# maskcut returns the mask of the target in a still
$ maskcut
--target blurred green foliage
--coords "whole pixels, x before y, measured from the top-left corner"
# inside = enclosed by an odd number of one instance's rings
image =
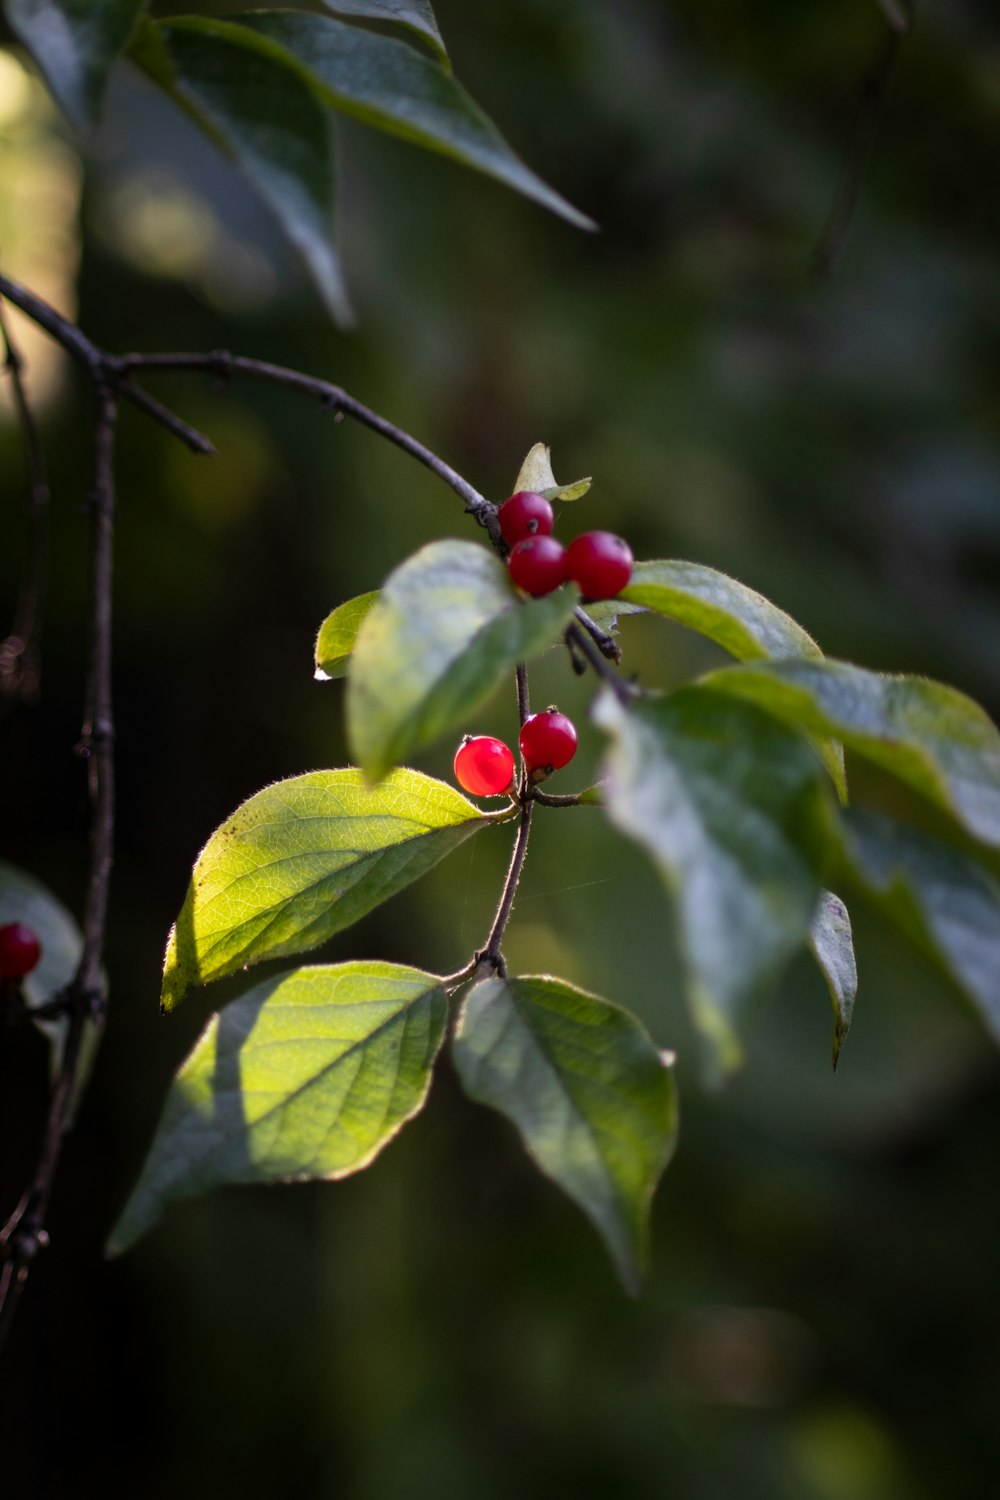
[[[217,442],[218,460],[195,459],[130,411],[122,419],[117,603],[120,827],[109,957],[113,1010],[93,1086],[56,1184],[52,1253],[37,1267],[0,1380],[4,1473],[10,1492],[42,1497],[260,1496],[280,1488],[360,1500],[671,1495],[697,1500],[981,1500],[997,1471],[1000,1079],[992,1044],[950,989],[873,919],[857,920],[861,994],[838,1078],[829,1075],[829,997],[804,960],[764,1011],[745,1071],[722,1096],[700,1092],[658,879],[591,809],[540,818],[507,949],[514,967],[552,972],[633,1007],[680,1060],[681,1144],[654,1206],[652,1282],[641,1301],[624,1300],[585,1219],[526,1162],[510,1129],[464,1100],[445,1065],[427,1111],[366,1175],[338,1185],[228,1192],[180,1206],[134,1255],[103,1265],[100,1247],[146,1149],[168,1080],[209,1011],[241,985],[228,980],[169,1023],[157,1018],[161,948],[201,843],[241,800],[270,779],[344,762],[340,684],[312,682],[314,631],[335,603],[370,588],[422,541],[471,535],[456,499],[400,453],[280,392],[162,377],[156,389]],[[257,203],[219,157],[133,72],[116,80],[108,123],[89,154],[65,275],[79,253],[79,320],[110,348],[231,348],[327,375],[428,442],[492,498],[503,499],[531,442],[551,442],[556,473],[596,477],[566,525],[595,520],[630,537],[638,556],[683,556],[728,570],[796,616],[831,655],[945,678],[1000,712],[1000,276],[1000,200],[992,190],[1000,141],[1000,26],[988,0],[923,10],[902,52],[839,272],[826,282],[808,272],[886,23],[876,2],[485,0],[441,0],[436,11],[460,76],[534,167],[602,226],[583,236],[489,182],[359,129],[344,131],[341,242],[362,326],[335,332]],[[3,850],[79,907],[85,819],[78,737],[90,420],[87,389],[66,377],[43,410],[55,494],[41,702],[2,721]],[[492,829],[328,947],[325,958],[376,957],[448,971],[482,938],[506,861],[509,835]],[[44,1047],[2,1039],[2,1202],[13,1202],[33,1153]],[[722,661],[720,652],[660,620],[624,621],[628,666],[668,686]],[[58,122],[42,111],[2,145],[3,223],[20,222],[18,160],[74,163]],[[0,427],[3,599],[8,612],[20,565],[22,457],[11,423]],[[554,652],[534,675],[534,698],[579,714],[589,694]],[[513,736],[513,692],[499,695],[468,729]],[[854,787],[905,816],[905,794],[857,768]],[[590,781],[598,737],[584,729],[572,785]],[[451,746],[418,762],[446,776]]]

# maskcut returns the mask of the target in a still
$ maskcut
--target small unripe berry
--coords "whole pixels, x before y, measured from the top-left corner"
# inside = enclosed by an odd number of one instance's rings
[[[489,736],[466,736],[459,746],[454,759],[454,775],[463,789],[476,796],[500,796],[512,786],[514,774],[514,757],[509,747],[497,738]]]
[[[554,515],[550,504],[541,493],[524,490],[514,494],[498,508],[498,518],[502,537],[510,547],[533,535],[550,535],[553,529]]]
[[[41,944],[32,929],[20,922],[0,926],[0,980],[21,979],[34,970],[41,956]]]
[[[577,746],[577,732],[571,720],[553,707],[529,716],[520,730],[519,743],[521,753],[529,773],[543,768],[560,769],[569,763],[575,754]]]
[[[518,542],[513,548],[507,560],[511,577],[516,585],[530,595],[538,597],[551,593],[565,581],[567,575],[565,567],[566,551],[555,538],[545,535],[537,535]]]
[[[566,575],[578,584],[585,599],[597,600],[614,598],[628,583],[631,577],[634,563],[633,555],[627,543],[616,535],[603,531],[593,531],[574,539],[566,551]]]

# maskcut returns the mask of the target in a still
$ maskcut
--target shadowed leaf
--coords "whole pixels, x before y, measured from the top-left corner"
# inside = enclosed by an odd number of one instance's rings
[[[109,72],[126,48],[130,38],[147,7],[148,0],[5,0],[4,7],[10,26],[33,55],[57,101],[77,127],[93,127],[100,121]]]

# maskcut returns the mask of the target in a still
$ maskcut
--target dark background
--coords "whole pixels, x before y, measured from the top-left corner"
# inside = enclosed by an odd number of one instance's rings
[[[999,1450],[1000,1072],[990,1040],[954,992],[863,910],[855,914],[862,990],[839,1076],[830,1075],[830,1000],[805,960],[758,1019],[745,1072],[720,1096],[700,1088],[659,884],[648,864],[589,811],[540,818],[507,949],[516,969],[553,971],[634,1008],[680,1059],[682,1142],[654,1203],[652,1276],[642,1300],[625,1299],[587,1222],[527,1161],[508,1126],[464,1100],[444,1061],[428,1109],[367,1173],[339,1185],[226,1191],[184,1204],[122,1262],[103,1263],[100,1249],[146,1149],[169,1078],[212,1009],[241,987],[223,983],[166,1022],[157,1017],[159,958],[197,849],[237,803],[269,780],[344,761],[340,686],[312,682],[312,636],[334,603],[371,587],[424,539],[473,535],[453,494],[380,440],[279,391],[178,377],[155,389],[217,441],[218,460],[195,459],[129,408],[122,411],[116,605],[120,815],[109,956],[112,1014],[91,1091],[56,1184],[50,1254],[36,1267],[0,1377],[3,1492],[27,1497],[328,1494],[358,1500],[667,1495],[697,1500],[978,1500],[995,1489]],[[340,237],[361,326],[338,333],[255,200],[212,149],[127,66],[119,70],[107,126],[82,159],[36,87],[7,109],[0,144],[0,233],[6,269],[54,297],[109,348],[231,348],[327,375],[426,441],[499,501],[533,441],[551,442],[557,478],[594,474],[594,492],[566,522],[621,530],[640,556],[687,556],[731,571],[794,614],[834,656],[946,678],[1000,713],[1000,193],[1000,23],[988,1],[925,5],[899,60],[848,242],[832,279],[809,270],[888,30],[876,0],[663,1],[439,0],[438,13],[458,74],[532,165],[602,226],[587,237],[486,180],[361,128],[343,129]],[[82,684],[91,413],[87,385],[31,346],[55,491],[41,702],[0,725],[3,851],[80,909],[87,809],[75,744]],[[326,958],[378,956],[450,971],[483,940],[507,858],[507,834],[486,834],[323,951]],[[6,1213],[32,1159],[45,1052],[3,1038],[0,1180]],[[625,622],[627,665],[668,686],[715,663],[715,650],[660,620]],[[7,413],[0,426],[4,615],[11,610],[24,539],[20,438]],[[583,717],[588,692],[555,654],[536,674],[535,697]],[[469,726],[514,737],[510,693]],[[589,727],[563,789],[585,784],[599,747]],[[894,795],[857,767],[857,797]],[[419,762],[447,775],[451,745]]]

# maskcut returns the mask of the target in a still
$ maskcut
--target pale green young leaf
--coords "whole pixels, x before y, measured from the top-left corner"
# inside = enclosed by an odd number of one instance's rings
[[[326,9],[338,15],[361,18],[398,25],[429,44],[438,56],[444,66],[448,66],[447,52],[431,5],[428,0],[321,0]]]
[[[331,118],[294,62],[248,27],[199,18],[182,18],[146,26],[132,55],[166,91],[174,96],[230,157],[275,216],[287,238],[302,257],[332,316],[346,324],[352,317],[333,236],[335,189],[335,159]]]
[[[588,492],[591,486],[591,478],[587,477],[567,485],[560,485],[556,482],[551,465],[551,452],[549,446],[537,442],[529,451],[521,467],[511,493],[515,494],[524,490],[540,493],[548,500],[576,501]]]
[[[367,785],[358,770],[348,768],[304,774],[270,785],[250,798],[214,833],[198,857],[186,899],[167,943],[162,986],[162,1008],[172,1009],[192,986],[215,980],[261,960],[302,953],[321,944],[414,881],[486,823],[482,813],[449,785],[412,770],[398,770],[376,789]]]
[[[952,979],[974,1005],[995,1039],[1000,1042],[1000,881],[967,854],[928,835],[902,826],[876,813],[851,810],[844,819],[844,859],[849,874],[865,894],[918,948],[936,962]]]
[[[823,891],[813,919],[810,935],[810,946],[830,991],[834,1009],[833,1067],[836,1072],[842,1048],[850,1028],[858,986],[857,969],[850,918],[844,902],[832,892]]]
[[[980,706],[955,689],[921,677],[877,674],[843,662],[826,660],[760,662],[718,671],[703,679],[710,688],[754,703],[782,721],[802,728],[812,735],[831,737],[900,778],[957,819],[975,838],[1000,846],[1000,733]]]
[[[378,596],[378,591],[372,591],[347,601],[332,611],[323,622],[318,635],[315,648],[316,679],[329,680],[345,676],[347,671],[361,625]]]
[[[348,734],[352,752],[371,781],[377,781],[409,754],[456,726],[470,727],[470,716],[489,697],[512,667],[556,642],[571,620],[577,595],[567,586],[541,599],[524,601],[516,594],[500,561],[482,546],[469,542],[437,541],[419,550],[391,574],[361,627],[349,668],[347,699]]]
[[[675,1147],[678,1107],[669,1061],[631,1014],[560,980],[544,977],[494,978],[476,984],[464,1002],[453,1044],[455,1062],[465,1090],[474,1099],[498,1110],[514,1123],[534,1161],[585,1211],[604,1241],[628,1291],[638,1292],[646,1260],[649,1210],[654,1189]]]
[[[819,895],[819,873],[827,851],[828,786],[808,743],[760,711],[695,685],[659,701],[640,701],[626,709],[607,691],[597,701],[593,717],[610,738],[602,793],[610,821],[649,852],[673,898],[693,1020],[704,1042],[707,1069],[717,1078],[741,1062],[740,1022],[753,1001],[773,983],[792,956],[806,944]]]
[[[341,1178],[365,1168],[424,1103],[444,1031],[448,1003],[437,979],[418,970],[387,963],[361,962],[299,969],[262,982],[214,1016],[174,1080],[143,1172],[110,1238],[111,1253],[124,1251],[157,1222],[167,1204],[224,1183],[262,1183]]]
[[[533,200],[579,228],[592,229],[594,224],[539,178],[514,153],[494,125],[445,67],[402,41],[335,20],[332,16],[292,11],[261,11],[244,12],[231,19],[257,34],[299,67],[321,102],[368,124],[483,172]]]
[[[55,98],[76,126],[89,128],[99,124],[110,71],[124,51],[148,4],[148,0],[4,0],[4,7],[11,29],[31,52]]]

